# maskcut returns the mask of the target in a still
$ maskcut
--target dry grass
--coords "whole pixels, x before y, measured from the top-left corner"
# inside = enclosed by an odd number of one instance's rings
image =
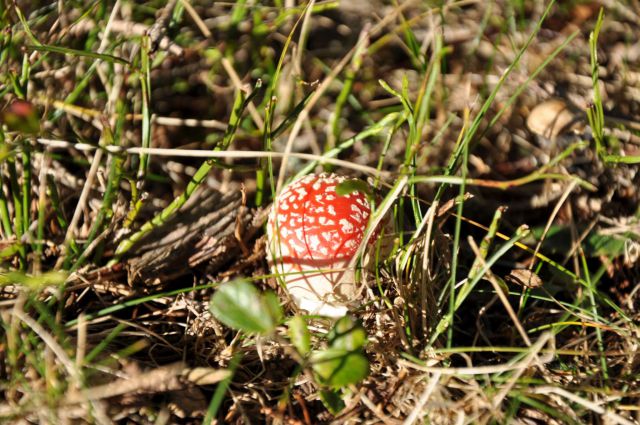
[[[439,7],[418,1],[212,2],[193,0],[134,2],[0,2],[0,85],[4,107],[0,159],[0,422],[12,423],[263,423],[299,424],[320,423],[640,423],[639,183],[640,99],[639,5],[635,2],[557,2],[545,17],[545,3],[512,1],[445,1]],[[266,264],[263,226],[273,194],[294,176],[326,169],[370,181],[379,197],[376,219],[385,220],[384,247],[362,273],[362,307],[351,312],[367,330],[370,373],[364,381],[339,389],[345,408],[333,415],[319,398],[322,388],[282,323],[267,337],[231,330],[213,317],[208,304],[220,284],[240,278],[277,293],[288,318],[298,313]],[[306,318],[314,349],[327,346],[328,319]],[[589,43],[601,6],[605,11],[594,65]],[[602,132],[586,116],[602,105]],[[29,100],[25,114],[15,99]]]

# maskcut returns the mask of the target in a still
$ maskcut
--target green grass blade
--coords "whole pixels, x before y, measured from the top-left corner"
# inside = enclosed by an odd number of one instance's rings
[[[112,55],[68,48],[68,47],[55,46],[51,45],[29,45],[25,47],[30,50],[68,55],[76,57],[83,57],[103,61],[109,63],[117,63],[123,65],[130,65],[130,62],[125,59]]]

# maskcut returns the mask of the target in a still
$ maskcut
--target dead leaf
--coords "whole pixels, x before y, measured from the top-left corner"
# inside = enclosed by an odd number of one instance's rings
[[[527,127],[534,133],[538,135],[552,140],[569,129],[571,125],[577,121],[577,117],[571,110],[566,102],[558,98],[545,101],[535,106],[531,111],[527,119]]]
[[[514,269],[505,278],[506,282],[522,286],[529,288],[537,288],[542,286],[543,282],[541,278],[536,274],[530,270],[526,269]]]

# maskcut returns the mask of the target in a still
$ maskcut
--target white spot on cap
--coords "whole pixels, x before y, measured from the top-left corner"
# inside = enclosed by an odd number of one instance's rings
[[[303,200],[308,194],[308,192],[303,188],[299,188],[294,191],[298,194],[297,200]]]
[[[329,214],[333,216],[335,216],[337,215],[335,209],[332,205],[329,205],[327,209]]]
[[[341,219],[340,218],[339,223],[341,227],[341,231],[344,233],[349,234],[354,232],[354,227],[352,223],[349,220],[345,219]]]
[[[308,242],[311,250],[314,251],[318,251],[319,248],[321,243],[319,237],[316,235],[312,235],[308,238]]]

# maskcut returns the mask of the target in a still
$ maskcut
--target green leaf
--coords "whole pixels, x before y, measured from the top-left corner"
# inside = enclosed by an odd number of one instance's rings
[[[354,192],[360,192],[364,194],[369,198],[373,196],[372,190],[370,186],[365,182],[361,180],[357,179],[350,179],[339,183],[336,187],[336,193],[340,196],[345,196],[350,194]]]
[[[234,329],[250,333],[266,334],[272,332],[282,319],[282,310],[274,293],[267,293],[262,295],[252,284],[245,280],[238,280],[221,285],[212,298],[210,308],[214,316],[221,322]]]
[[[53,286],[62,284],[68,276],[68,273],[61,271],[52,271],[37,275],[31,275],[17,271],[13,271],[1,274],[0,275],[0,287],[4,286],[17,284],[32,289],[40,289],[49,286]]]
[[[302,356],[306,356],[310,351],[311,347],[309,330],[305,321],[301,316],[293,316],[288,323],[288,334],[291,341],[295,348]]]
[[[586,255],[593,257],[601,256],[616,257],[623,254],[625,249],[625,242],[628,240],[633,238],[633,234],[629,232],[626,232],[620,235],[613,235],[601,234],[594,232],[587,237],[583,247]]]
[[[87,57],[93,59],[102,60],[109,63],[118,63],[124,65],[130,65],[129,61],[123,58],[108,54],[91,52],[90,51],[78,50],[60,46],[48,45],[27,45],[25,49],[69,55],[80,57]]]
[[[336,415],[341,412],[344,408],[345,404],[340,396],[339,392],[329,389],[325,389],[320,391],[319,395],[321,400],[326,408],[334,415]]]
[[[329,347],[336,349],[340,349],[348,351],[354,351],[363,348],[367,342],[367,336],[364,328],[361,323],[348,316],[344,316],[336,322],[334,326],[328,334]]]
[[[22,247],[21,243],[15,242],[10,244],[4,248],[0,250],[0,259],[5,259],[13,256],[19,253]]]
[[[311,357],[312,367],[319,382],[324,385],[335,388],[342,388],[351,384],[356,384],[368,376],[369,370],[369,363],[366,357],[360,352],[352,352],[342,349],[330,348],[326,350],[313,352]]]
[[[275,323],[274,327],[281,323],[283,320],[283,311],[278,298],[276,294],[270,291],[268,291],[262,294],[262,302],[269,317],[272,318],[274,323]]]
[[[595,230],[589,233],[582,243],[582,248],[587,257],[598,257],[604,255],[612,258],[623,254],[626,240],[638,237],[633,232],[627,232],[612,235],[599,233]],[[570,227],[562,225],[552,225],[546,234],[543,244],[543,248],[549,253],[563,253],[569,251],[573,245]],[[535,228],[532,235],[536,237],[530,239],[534,242],[540,238],[544,229],[543,227]],[[584,228],[578,225],[577,232],[583,232]]]

